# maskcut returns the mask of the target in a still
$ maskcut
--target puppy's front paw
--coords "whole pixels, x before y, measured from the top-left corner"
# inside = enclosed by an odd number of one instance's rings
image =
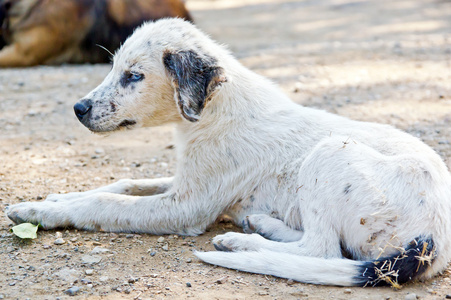
[[[223,235],[216,236],[213,240],[213,244],[216,250],[229,252],[232,251],[256,251],[261,248],[263,244],[266,240],[258,234],[243,234],[234,232],[230,232]]]
[[[36,225],[40,224],[43,228],[48,229],[54,228],[62,226],[67,226],[67,222],[62,214],[62,210],[57,208],[54,203],[36,202],[26,202],[8,206],[6,209],[6,213],[9,219],[11,219],[14,223],[18,224],[23,223],[31,223]]]

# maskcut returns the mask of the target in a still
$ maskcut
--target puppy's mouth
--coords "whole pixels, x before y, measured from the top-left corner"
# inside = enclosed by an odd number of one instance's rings
[[[131,129],[138,123],[134,120],[127,120],[123,120],[123,121],[117,125],[113,127],[95,126],[85,125],[90,131],[97,134],[101,134],[103,133],[107,134],[116,131],[118,131],[126,129]]]
[[[118,128],[124,128],[122,127],[129,128],[131,127],[137,123],[135,120],[123,120],[118,126]]]
[[[107,131],[113,131],[128,130],[133,128],[137,123],[135,120],[129,119],[125,119],[116,126],[116,127],[109,130]]]

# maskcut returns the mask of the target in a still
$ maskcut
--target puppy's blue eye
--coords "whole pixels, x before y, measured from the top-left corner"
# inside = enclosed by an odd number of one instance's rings
[[[131,84],[134,83],[141,81],[144,79],[144,74],[137,73],[133,72],[125,71],[127,72],[124,72],[120,80],[120,82],[121,86],[125,88],[126,87]]]
[[[144,75],[143,74],[135,73],[129,73],[127,77],[127,80],[130,82],[136,82],[141,80],[144,79]]]

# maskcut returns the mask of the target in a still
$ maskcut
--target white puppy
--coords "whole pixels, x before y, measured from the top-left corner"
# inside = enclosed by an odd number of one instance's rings
[[[222,214],[228,214],[250,234],[230,233],[214,238],[215,248],[229,252],[196,253],[205,262],[242,270],[274,275],[317,284],[354,285],[398,284],[414,278],[426,278],[444,270],[451,256],[451,180],[449,172],[438,155],[419,140],[389,126],[353,121],[318,110],[303,107],[294,103],[269,81],[245,68],[222,47],[211,40],[192,25],[179,19],[168,19],[142,25],[116,53],[112,70],[101,84],[74,106],[75,112],[80,121],[94,133],[143,126],[156,126],[171,122],[176,124],[177,173],[173,178],[142,180],[126,180],[88,192],[51,195],[43,202],[20,203],[9,207],[6,214],[14,221],[40,223],[45,229],[71,225],[79,229],[166,234],[199,235]]]

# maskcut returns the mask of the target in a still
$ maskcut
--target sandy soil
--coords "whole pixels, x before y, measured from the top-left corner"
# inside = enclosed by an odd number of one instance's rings
[[[208,32],[217,40],[228,45],[244,65],[274,80],[298,103],[357,119],[391,124],[419,137],[436,150],[451,167],[451,2],[443,0],[404,1],[288,0],[187,0],[199,27]],[[408,284],[398,291],[387,288],[344,288],[313,286],[271,277],[238,272],[203,264],[192,256],[192,249],[212,250],[211,237],[221,233],[239,229],[228,223],[218,223],[200,237],[158,236],[88,232],[73,230],[39,232],[38,238],[32,241],[21,241],[10,233],[11,222],[5,217],[0,217],[0,299],[62,299],[71,297],[64,292],[74,286],[79,289],[74,298],[142,299],[157,298],[254,299],[403,299],[407,298],[442,299],[451,292],[451,269],[427,282]],[[159,177],[174,174],[175,164],[171,126],[140,130],[103,137],[91,134],[76,120],[72,110],[73,104],[101,81],[110,68],[107,64],[0,70],[0,209],[17,202],[42,200],[48,193],[87,190],[125,178]],[[53,244],[60,234],[65,241],[61,246]]]

